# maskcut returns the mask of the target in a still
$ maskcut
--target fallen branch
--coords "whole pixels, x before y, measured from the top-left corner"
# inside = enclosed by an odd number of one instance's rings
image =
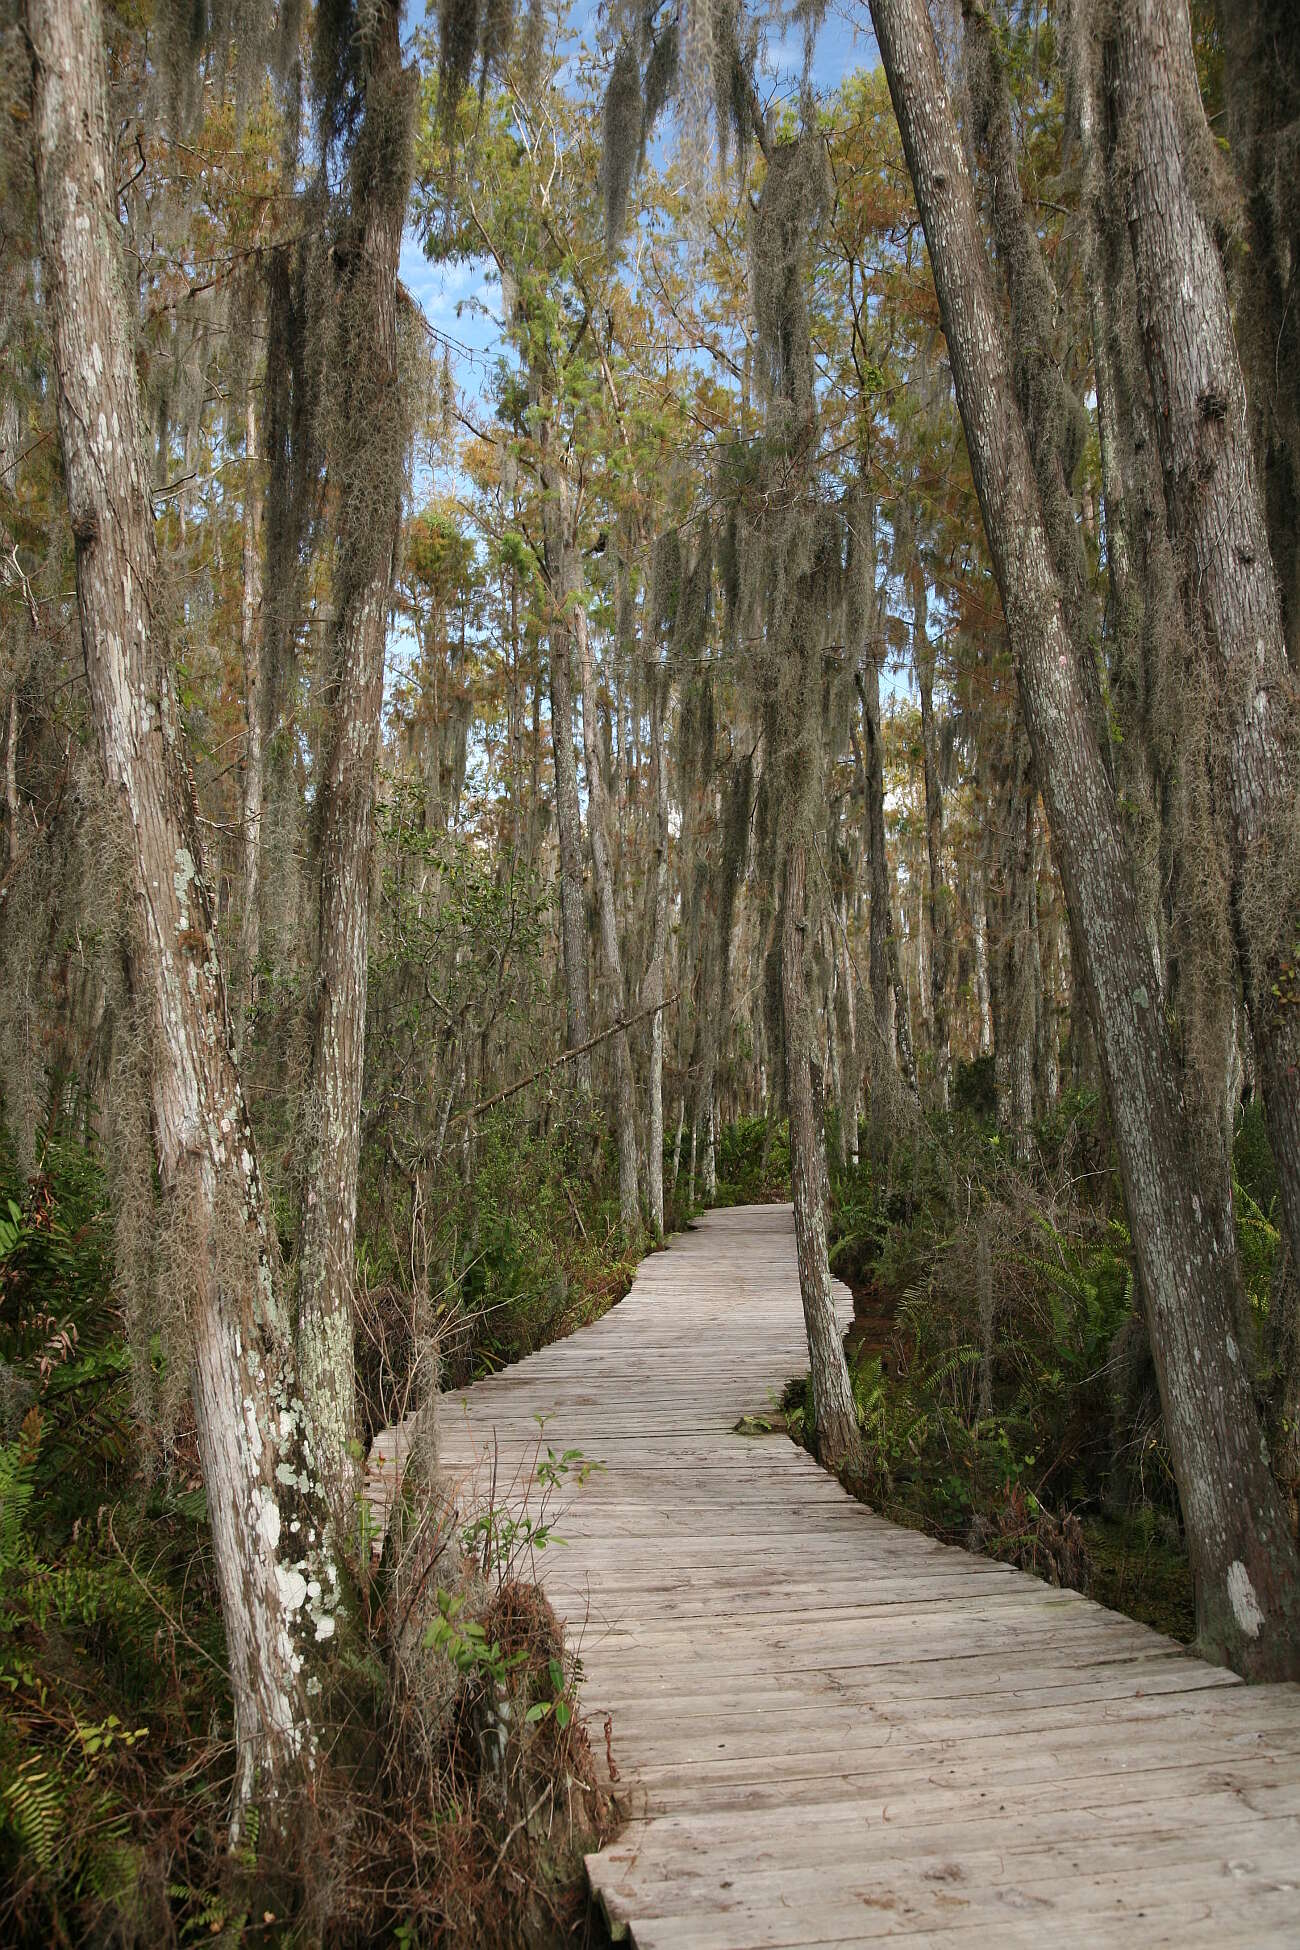
[[[468,1117],[477,1117],[519,1093],[552,1071],[578,1058],[603,1042],[657,1013],[679,999],[680,989],[660,1001],[649,1005],[631,1016],[621,1018],[609,1027],[579,1045],[565,1051],[523,1078],[480,1103],[460,1112],[450,1121],[454,1124]]]

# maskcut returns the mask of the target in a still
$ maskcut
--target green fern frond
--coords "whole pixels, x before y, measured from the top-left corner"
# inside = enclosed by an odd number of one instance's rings
[[[0,1791],[6,1818],[23,1848],[40,1870],[47,1873],[54,1864],[65,1827],[66,1795],[62,1781],[39,1757],[32,1755],[23,1762]]]

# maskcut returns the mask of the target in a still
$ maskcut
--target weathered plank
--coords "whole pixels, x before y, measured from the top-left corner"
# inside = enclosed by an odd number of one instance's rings
[[[609,1713],[628,1824],[615,1844],[587,1862],[590,1881],[616,1933],[629,1933],[640,1950],[779,1950],[900,1938],[916,1945],[1300,1944],[1300,1687],[1251,1688],[1086,1599],[886,1523],[854,1502],[783,1436],[736,1434],[739,1416],[760,1414],[806,1359],[788,1206],[717,1212],[644,1263],[627,1298],[599,1323],[444,1402],[442,1449],[467,1515],[495,1465],[498,1493],[517,1512],[537,1458],[576,1447],[606,1468],[550,1496],[547,1515],[567,1542],[536,1554],[534,1567],[581,1648],[584,1704],[597,1726]],[[387,1431],[373,1458],[369,1494],[381,1534],[405,1454],[402,1431]]]

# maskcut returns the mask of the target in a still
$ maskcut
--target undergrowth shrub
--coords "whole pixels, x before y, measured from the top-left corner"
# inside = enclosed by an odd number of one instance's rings
[[[275,1829],[255,1807],[231,1850],[232,1712],[205,1500],[188,1413],[162,1444],[139,1428],[133,1358],[113,1291],[111,1233],[102,1177],[92,1151],[47,1145],[34,1180],[0,1179],[0,1928],[5,1945],[182,1945],[199,1941],[282,1950],[315,1943],[550,1947],[587,1936],[582,1852],[601,1845],[613,1823],[579,1708],[580,1661],[534,1584],[536,1555],[553,1537],[550,1499],[591,1465],[573,1454],[551,1455],[539,1438],[541,1497],[533,1509],[494,1504],[471,1519],[427,1481],[415,1530],[397,1528],[380,1564],[357,1579],[358,1613],[319,1715],[324,1760],[309,1801],[285,1810]],[[504,1203],[505,1165],[483,1181]]]
[[[1133,1257],[1103,1109],[1093,1093],[1073,1092],[1035,1131],[1033,1169],[1014,1167],[993,1126],[989,1078],[978,1063],[956,1073],[952,1112],[854,1170],[832,1168],[831,1268],[852,1287],[859,1323],[848,1341],[863,1448],[852,1487],[886,1514],[1099,1595],[1186,1639],[1194,1632],[1191,1582],[1153,1363],[1134,1282]],[[1275,1177],[1258,1107],[1244,1106],[1234,1149],[1234,1196],[1253,1338],[1255,1391],[1267,1406],[1277,1381],[1269,1327],[1273,1285],[1281,1264]],[[793,1433],[802,1434],[806,1402],[797,1385],[785,1404]]]
[[[443,1385],[462,1385],[527,1355],[598,1317],[627,1291],[643,1242],[626,1238],[621,1227],[616,1174],[603,1163],[593,1171],[596,1152],[590,1116],[572,1115],[539,1132],[535,1121],[507,1103],[483,1118],[473,1134],[472,1168],[467,1170],[461,1147],[435,1171],[400,1179],[378,1155],[369,1159],[360,1213],[358,1377],[368,1433],[402,1418],[421,1343],[436,1344]]]
[[[858,1169],[833,1168],[832,1269],[851,1286],[862,1325],[848,1340],[863,1448],[852,1487],[883,1513],[1047,1576],[1114,1597],[1116,1561],[1125,1583],[1127,1537],[1151,1576],[1127,1576],[1127,1603],[1172,1630],[1192,1634],[1191,1591],[1153,1369],[1135,1294],[1131,1247],[1109,1153],[1108,1132],[1095,1097],[1076,1092],[1035,1133],[1033,1169],[1015,1167],[992,1124],[987,1076],[970,1065],[955,1081],[952,1112],[934,1117],[886,1156],[864,1156]],[[790,1401],[798,1434],[803,1401]]]
[[[790,1198],[790,1158],[788,1121],[746,1116],[722,1128],[717,1145],[717,1187],[714,1205],[725,1206],[778,1201]]]

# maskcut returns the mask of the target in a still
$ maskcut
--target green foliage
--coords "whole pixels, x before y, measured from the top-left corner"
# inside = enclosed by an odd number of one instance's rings
[[[996,1097],[993,1055],[989,1054],[955,1066],[951,1082],[951,1098],[954,1110],[992,1128],[996,1125]]]
[[[722,1129],[717,1142],[717,1186],[714,1205],[724,1206],[784,1200],[790,1198],[790,1158],[788,1121],[760,1117],[744,1117]]]
[[[557,1796],[546,1874],[573,1883],[582,1847],[598,1845],[605,1819],[577,1716],[578,1669],[538,1596],[509,1581],[515,1562],[557,1540],[547,1499],[600,1466],[578,1450],[538,1441],[542,1504],[532,1512],[495,1512],[469,1541],[487,1560],[498,1595],[485,1605],[481,1577],[439,1597],[435,1622],[416,1644],[454,1676],[453,1713],[433,1751],[409,1718],[410,1677],[397,1684],[382,1626],[358,1647],[320,1721],[330,1751],[314,1833],[300,1862],[288,1843],[266,1847],[254,1807],[234,1851],[229,1848],[230,1702],[207,1516],[191,1426],[183,1422],[160,1469],[133,1433],[131,1358],[112,1328],[111,1263],[102,1236],[93,1255],[82,1222],[103,1212],[103,1188],[94,1165],[73,1153],[49,1155],[40,1184],[46,1217],[35,1241],[7,1208],[6,1269],[62,1268],[52,1295],[78,1330],[78,1354],[41,1381],[38,1348],[19,1373],[28,1406],[11,1439],[0,1441],[0,1940],[19,1946],[80,1942],[288,1944],[309,1909],[312,1850],[341,1848],[359,1876],[394,1892],[380,1912],[346,1924],[381,1934],[407,1911],[423,1919],[413,1940],[428,1941],[433,1913],[460,1904],[455,1942],[510,1940],[513,1894],[538,1874],[538,1842],[514,1826],[551,1780]],[[518,1738],[505,1805],[482,1794],[480,1745],[463,1736],[480,1701],[508,1695]],[[31,1188],[15,1187],[20,1216],[37,1209]],[[373,1584],[369,1600],[382,1621],[386,1586]],[[504,1849],[511,1876],[498,1877]]]
[[[1097,1588],[1163,1628],[1191,1634],[1190,1585],[1144,1331],[1137,1316],[1130,1240],[1115,1212],[1111,1173],[1070,1175],[1070,1161],[1100,1141],[1096,1101],[1075,1099],[1038,1136],[1039,1176],[1014,1170],[981,1115],[975,1079],[951,1117],[921,1129],[911,1143],[833,1175],[832,1265],[853,1289],[859,1321],[851,1338],[851,1378],[863,1442],[854,1488],[888,1517],[1008,1559],[1061,1582],[1086,1585],[1093,1576],[1092,1538],[1098,1539]],[[1260,1267],[1267,1261],[1267,1220],[1240,1194],[1240,1228],[1248,1264],[1253,1233],[1260,1236]],[[784,1405],[791,1433],[803,1439],[804,1394],[793,1389]]]
[[[28,1185],[19,1182],[12,1163],[0,1146],[0,1361],[21,1371],[30,1370],[42,1388],[75,1358],[102,1349],[121,1323],[108,1298],[112,1260],[111,1227],[102,1174],[91,1150],[54,1137],[43,1145],[40,1167]]]
[[[462,1674],[478,1676],[499,1688],[504,1686],[510,1672],[527,1658],[527,1651],[521,1647],[505,1655],[498,1639],[489,1640],[484,1625],[472,1616],[464,1615],[465,1597],[440,1588],[437,1594],[438,1617],[426,1628],[424,1642],[427,1649],[436,1650],[451,1661]]]

